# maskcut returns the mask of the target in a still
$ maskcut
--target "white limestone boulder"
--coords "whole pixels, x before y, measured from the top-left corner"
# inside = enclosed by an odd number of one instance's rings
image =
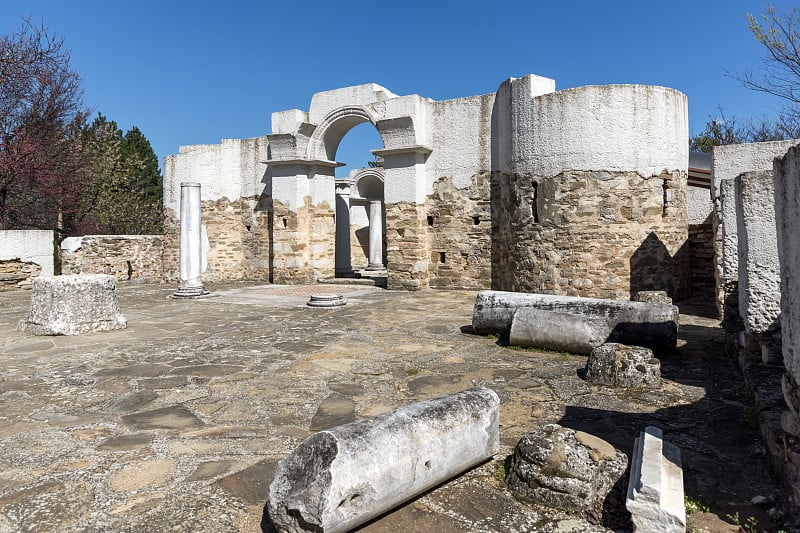
[[[27,317],[19,322],[18,330],[36,335],[77,335],[85,333],[123,329],[127,328],[127,321],[120,311],[116,294],[114,277],[108,274],[87,275],[45,276],[36,278],[33,282],[30,311]]]
[[[625,507],[631,512],[635,532],[646,533],[657,531],[665,533],[683,533],[686,529],[686,518],[684,502],[683,476],[680,449],[675,445],[663,440],[663,433],[658,427],[648,426],[635,441],[634,454],[631,464],[631,471]]]

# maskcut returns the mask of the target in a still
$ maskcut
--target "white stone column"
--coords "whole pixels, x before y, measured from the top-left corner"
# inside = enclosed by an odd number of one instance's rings
[[[384,270],[385,268],[382,261],[383,249],[382,200],[370,200],[369,229],[369,262],[367,270]]]
[[[208,293],[204,289],[201,277],[202,271],[202,245],[200,184],[193,182],[182,182],[181,186],[180,209],[180,278],[178,290],[174,293],[173,297],[186,298],[196,297]]]
[[[336,189],[335,207],[336,211],[335,250],[335,277],[348,277],[352,276],[351,254],[350,225],[350,209],[349,200],[350,194],[349,185],[345,184],[337,184]]]

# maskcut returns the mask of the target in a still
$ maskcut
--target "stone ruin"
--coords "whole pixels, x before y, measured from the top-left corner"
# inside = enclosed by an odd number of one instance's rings
[[[307,111],[296,109],[272,113],[272,133],[258,138],[225,140],[221,144],[185,146],[165,160],[164,203],[167,219],[163,250],[164,279],[177,280],[179,184],[191,181],[202,185],[205,281],[252,280],[300,284],[378,270],[392,289],[455,288],[524,291],[591,297],[626,299],[641,291],[664,291],[677,301],[689,295],[694,270],[688,213],[696,224],[711,212],[704,178],[693,178],[689,187],[687,101],[685,95],[670,88],[636,85],[589,86],[555,91],[555,80],[530,75],[504,81],[495,93],[438,101],[415,95],[399,96],[374,83],[313,94]],[[335,179],[337,147],[346,133],[361,122],[374,125],[384,144],[371,152],[382,160],[382,168],[359,170],[346,179]]]
[[[40,275],[52,276],[54,271],[53,244],[54,236],[53,230],[5,230],[0,232],[0,291],[31,287],[33,279]]]
[[[36,335],[78,335],[86,333],[126,329],[127,319],[121,314],[116,293],[115,279],[107,274],[88,275],[39,276],[33,280],[30,311],[26,317],[19,322],[17,330]]]
[[[796,357],[800,327],[800,318],[796,310],[800,269],[800,154],[796,140],[715,147],[713,153],[715,250],[717,257],[717,301],[726,334],[726,348],[741,368],[747,385],[754,395],[760,429],[775,468],[787,484],[795,507],[800,504],[800,370]]]

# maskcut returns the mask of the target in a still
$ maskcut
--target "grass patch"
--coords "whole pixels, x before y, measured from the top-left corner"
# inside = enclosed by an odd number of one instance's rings
[[[704,512],[706,513],[710,512],[710,506],[698,498],[694,498],[688,495],[684,495],[686,514],[688,515],[694,512]]]

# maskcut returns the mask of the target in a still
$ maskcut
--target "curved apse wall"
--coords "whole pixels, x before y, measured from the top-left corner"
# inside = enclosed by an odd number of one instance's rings
[[[586,86],[512,102],[510,173],[498,173],[493,181],[492,206],[497,216],[493,224],[493,287],[507,290],[627,299],[642,290],[666,290],[675,300],[686,296],[689,280],[687,241],[686,186],[688,159],[687,101],[683,93],[667,88],[636,85]]]
[[[686,96],[676,90],[662,87],[638,85],[609,85],[581,87],[547,94],[534,98],[528,102],[512,102],[518,108],[512,126],[512,173],[531,173],[544,177],[554,176],[565,170],[635,171],[644,177],[659,175],[663,171],[686,170],[688,165],[688,117]]]

